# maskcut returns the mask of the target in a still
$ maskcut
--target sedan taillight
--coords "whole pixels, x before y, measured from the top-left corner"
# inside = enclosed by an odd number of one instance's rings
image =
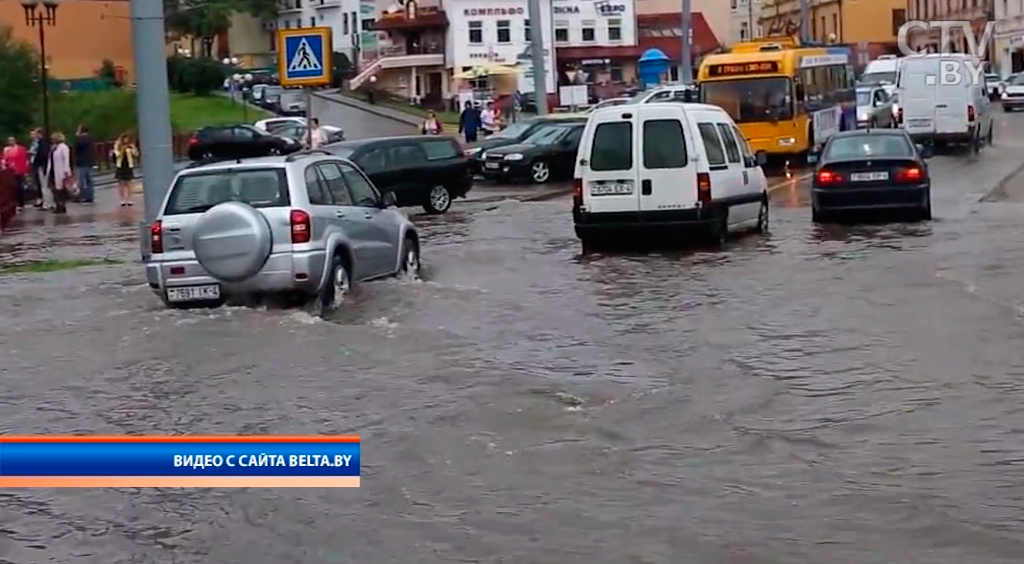
[[[918,183],[924,180],[925,174],[922,168],[918,167],[908,167],[910,168],[905,168],[898,171],[896,177],[898,181],[909,183]]]

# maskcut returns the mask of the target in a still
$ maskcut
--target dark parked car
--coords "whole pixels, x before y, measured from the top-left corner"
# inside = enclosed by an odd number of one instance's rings
[[[245,158],[294,153],[301,149],[302,145],[293,140],[269,134],[249,125],[226,125],[202,128],[193,135],[189,142],[189,159],[196,160]]]
[[[258,104],[263,108],[277,112],[281,96],[285,90],[282,86],[272,85],[264,89],[262,97]]]
[[[914,144],[910,136],[903,129],[876,129],[836,133],[827,141],[820,155],[812,155],[811,161],[818,161],[812,185],[812,212],[814,222],[824,222],[841,212],[884,210],[907,210],[923,220],[931,220],[930,177],[925,160],[931,156],[930,148]]]
[[[575,166],[575,159],[586,122],[572,122],[557,124],[549,124],[540,128],[521,143],[485,150],[481,157],[484,177],[503,181],[510,180],[527,179],[536,183],[543,183],[556,178],[568,178],[572,176]]]
[[[403,136],[397,137],[363,139],[330,144],[322,148],[332,153],[356,163],[382,192],[394,192],[399,206],[423,206],[427,212],[436,214],[446,212],[455,198],[464,197],[473,186],[467,158],[463,155],[458,141],[452,137],[440,136]]]
[[[305,116],[307,111],[306,102],[306,98],[302,90],[294,90],[290,89],[282,92],[279,97],[277,104],[276,110],[279,115],[288,116]]]
[[[482,152],[499,147],[521,143],[528,137],[544,126],[555,123],[586,123],[586,117],[578,114],[558,114],[532,118],[512,123],[503,130],[487,138],[471,144],[469,148],[465,149],[465,153],[470,160],[470,168],[474,174],[480,174],[482,170],[482,165],[479,157]]]

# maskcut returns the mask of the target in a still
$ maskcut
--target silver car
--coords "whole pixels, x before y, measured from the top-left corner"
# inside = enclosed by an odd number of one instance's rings
[[[393,208],[396,201],[393,193],[380,194],[363,172],[349,161],[318,150],[273,157],[216,163],[187,169],[177,175],[164,201],[161,213],[150,229],[151,253],[146,269],[149,286],[169,306],[218,305],[231,297],[286,292],[312,298],[322,312],[337,309],[345,295],[359,282],[405,273],[417,275],[421,261],[418,231],[405,215]]]
[[[894,101],[889,95],[885,87],[881,86],[864,86],[856,88],[857,114],[857,125],[859,129],[870,128],[894,128],[894,111],[893,107]]]

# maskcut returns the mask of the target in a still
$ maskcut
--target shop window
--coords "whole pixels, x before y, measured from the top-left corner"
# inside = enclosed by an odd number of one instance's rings
[[[622,41],[622,20],[618,18],[612,18],[607,20],[608,22],[608,37],[609,41]]]
[[[622,67],[618,65],[614,65],[609,68],[610,78],[613,83],[624,83],[624,76]]]
[[[524,41],[528,43],[531,41],[531,35],[530,20],[524,20]]]
[[[511,43],[511,22],[508,20],[497,20],[497,43]]]
[[[596,40],[595,29],[595,21],[591,20],[584,20],[582,23],[582,41],[587,42],[592,42]]]
[[[555,42],[569,42],[569,23],[566,21],[556,21],[555,24],[554,38]]]
[[[483,38],[482,21],[468,21],[469,30],[468,39],[470,44],[483,44]]]

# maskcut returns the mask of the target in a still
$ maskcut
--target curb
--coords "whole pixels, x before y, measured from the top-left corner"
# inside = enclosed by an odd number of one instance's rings
[[[996,202],[1008,196],[1006,188],[1010,181],[1012,179],[1024,171],[1024,163],[1012,171],[1003,178],[991,189],[984,194],[978,201],[978,203],[989,203]]]

